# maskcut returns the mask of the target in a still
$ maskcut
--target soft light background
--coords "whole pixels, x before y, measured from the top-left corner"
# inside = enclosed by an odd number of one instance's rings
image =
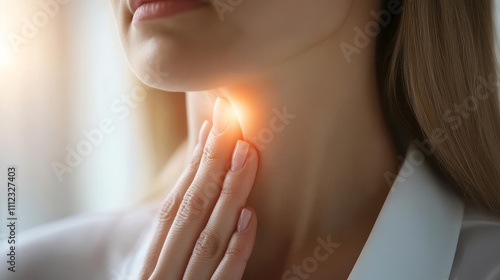
[[[75,214],[121,209],[131,204],[146,191],[152,180],[163,164],[162,158],[167,158],[172,151],[165,143],[153,143],[146,140],[147,128],[156,132],[180,129],[169,115],[170,111],[179,110],[179,95],[169,110],[161,109],[158,115],[146,122],[140,116],[140,111],[168,101],[165,93],[156,92],[149,89],[146,99],[127,106],[122,97],[129,98],[136,86],[144,87],[136,81],[130,71],[119,42],[109,1],[102,0],[0,0],[0,89],[0,212],[2,221],[6,221],[7,166],[11,164],[18,166],[18,200],[17,211],[19,231]],[[99,129],[99,123],[107,118],[113,123],[114,131],[105,134],[101,143],[92,146],[93,150],[69,173],[63,174],[63,180],[59,180],[52,166],[55,161],[66,165],[67,147],[74,149],[86,139],[84,131]],[[21,36],[27,19],[32,23],[42,10],[43,3],[59,3],[59,10],[48,16],[47,22],[38,27],[16,51],[8,38],[14,33]],[[116,104],[127,107],[131,113],[125,117],[111,108]],[[0,238],[5,236],[6,232],[3,226],[0,230]],[[149,154],[164,155],[152,160]]]
[[[1,190],[0,211],[2,221],[6,221],[7,203],[7,166],[12,164],[18,167],[17,181],[18,185],[17,202],[18,232],[45,223],[75,214],[117,210],[132,204],[146,191],[160,164],[148,159],[150,147],[145,139],[144,119],[140,117],[140,112],[152,98],[161,98],[162,93],[156,92],[138,83],[129,69],[119,41],[109,0],[26,0],[20,1],[0,0],[0,89],[0,182]],[[60,181],[52,165],[56,162],[67,165],[68,147],[75,150],[87,139],[85,132],[98,129],[102,120],[109,120],[114,128],[112,132],[103,134],[102,140],[91,146],[92,150],[70,171],[63,174]],[[138,87],[149,94],[143,99],[127,101]],[[25,37],[24,43],[16,47],[9,41],[13,34]],[[26,20],[32,23],[36,29],[26,30]],[[49,14],[43,3],[52,4]],[[6,236],[6,230],[2,226],[0,238]]]

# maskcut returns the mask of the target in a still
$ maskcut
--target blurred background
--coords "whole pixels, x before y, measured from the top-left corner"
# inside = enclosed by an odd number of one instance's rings
[[[177,111],[182,111],[183,94],[164,94],[147,87],[137,81],[128,66],[115,26],[110,1],[96,0],[0,0],[0,179],[1,183],[0,212],[2,221],[6,221],[7,205],[7,166],[17,165],[17,204],[18,232],[71,215],[121,209],[137,202],[149,191],[154,178],[179,142],[161,142],[159,135],[167,136],[174,130],[177,136],[182,129]],[[0,238],[6,237],[6,231],[2,226]]]
[[[147,87],[138,82],[128,67],[115,27],[112,11],[108,0],[0,0],[0,183],[0,213],[2,221],[6,221],[7,203],[7,166],[17,165],[17,200],[18,232],[71,215],[121,209],[137,202],[154,187],[154,179],[185,134],[183,107],[183,94],[166,94]],[[3,226],[0,230],[0,238],[7,236]]]

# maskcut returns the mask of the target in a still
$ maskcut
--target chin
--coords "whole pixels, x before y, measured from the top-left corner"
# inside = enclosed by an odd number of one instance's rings
[[[222,55],[218,55],[217,53],[205,54],[198,50],[191,50],[187,47],[162,44],[150,41],[146,44],[134,45],[127,49],[127,55],[131,68],[140,81],[150,87],[165,91],[176,92],[201,91],[212,90],[243,81],[246,75],[242,74],[248,72],[249,68],[243,67],[244,63],[235,63],[234,61],[224,60]]]
[[[130,65],[137,78],[147,86],[165,91],[179,92],[203,90],[214,86],[210,81],[214,79],[195,66],[197,65],[192,65],[184,55],[165,55],[165,53],[159,50],[141,49],[140,51],[136,51],[128,55]]]

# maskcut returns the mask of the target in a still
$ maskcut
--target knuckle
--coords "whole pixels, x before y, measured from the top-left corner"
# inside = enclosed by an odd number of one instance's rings
[[[189,162],[186,168],[186,171],[191,173],[192,171],[193,173],[197,171],[199,167],[201,159],[199,156],[196,156]]]
[[[202,151],[200,151],[202,148],[198,146],[195,149],[193,157],[191,159],[188,164],[187,169],[188,172],[195,172],[198,170],[202,156]]]
[[[194,248],[193,253],[196,257],[206,259],[211,259],[217,257],[219,252],[221,243],[220,238],[216,235],[206,230],[204,230],[198,239]]]
[[[195,220],[202,215],[205,203],[201,197],[193,191],[188,190],[184,196],[180,206],[179,211],[176,217],[176,225],[183,225],[188,224]]]
[[[193,187],[199,190],[200,190],[201,194],[200,195],[204,198],[208,200],[212,200],[219,196],[220,190],[220,185],[214,182],[210,181],[202,186],[199,185],[199,183],[193,183]]]
[[[226,250],[226,254],[228,257],[235,258],[241,257],[242,253],[242,252],[241,248],[237,246],[232,246],[234,247],[229,248]]]
[[[217,153],[215,148],[213,145],[209,145],[207,144],[203,149],[203,153],[201,160],[201,164],[204,165],[212,165],[212,163],[220,159],[220,157]]]
[[[171,221],[175,218],[175,208],[177,201],[177,196],[176,194],[172,194],[167,197],[167,199],[162,203],[159,213],[158,211],[157,221],[161,224]]]
[[[222,171],[218,171],[220,172],[208,172],[209,178],[208,177],[209,181],[207,184],[208,185],[215,185],[221,187],[222,187],[226,177],[226,172]]]
[[[216,174],[214,172],[206,171],[202,179],[196,180],[196,179],[191,183],[190,189],[197,190],[200,194],[205,200],[211,200],[219,197],[225,178],[225,173],[223,172]]]
[[[236,188],[232,182],[229,182],[222,187],[221,194],[219,200],[220,202],[225,204],[230,202],[234,202],[236,200],[240,198],[240,191]]]
[[[238,262],[246,263],[248,262],[248,258],[245,255],[243,248],[237,245],[231,247],[226,250],[225,254],[228,259],[231,259]]]

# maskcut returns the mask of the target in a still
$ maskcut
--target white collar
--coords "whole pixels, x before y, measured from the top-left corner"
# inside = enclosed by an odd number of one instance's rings
[[[350,275],[348,280],[412,280],[433,279],[444,280],[449,278],[453,263],[462,224],[464,209],[464,202],[435,175],[428,162],[429,158],[413,144],[408,149],[405,161],[402,166],[365,245]]]

